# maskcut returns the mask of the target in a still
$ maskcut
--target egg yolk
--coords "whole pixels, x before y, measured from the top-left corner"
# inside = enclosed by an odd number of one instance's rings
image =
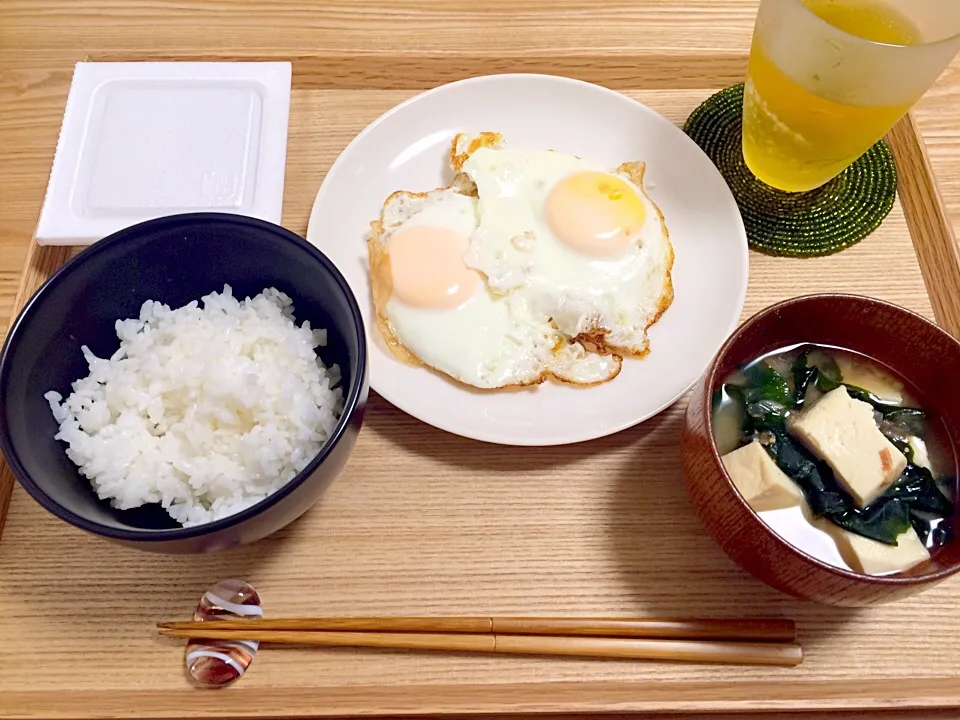
[[[646,212],[642,199],[628,183],[613,175],[593,171],[576,173],[557,183],[547,196],[544,209],[545,218],[552,232],[568,247],[589,256],[605,258],[620,255],[626,251],[644,224]]]
[[[468,247],[468,239],[447,228],[436,226],[416,226],[400,230],[388,240],[387,247],[390,258],[393,281],[393,294],[402,302],[412,307],[441,310],[459,307],[475,292],[482,281],[478,272],[466,267],[462,258]]]

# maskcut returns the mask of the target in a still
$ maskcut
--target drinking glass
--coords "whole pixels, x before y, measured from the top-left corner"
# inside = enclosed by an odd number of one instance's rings
[[[807,191],[821,186],[844,170],[886,133],[932,85],[960,49],[960,0],[762,0],[755,25],[743,103],[743,156],[751,172],[768,185],[790,192]]]

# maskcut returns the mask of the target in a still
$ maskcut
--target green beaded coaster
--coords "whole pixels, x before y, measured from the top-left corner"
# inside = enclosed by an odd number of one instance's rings
[[[716,165],[732,191],[742,215],[750,247],[763,253],[780,256],[809,257],[828,255],[850,247],[875,230],[891,210],[896,196],[897,176],[892,154],[886,142],[881,140],[838,176],[820,188],[804,193],[789,193],[777,190],[758,180],[747,168],[742,155],[742,117],[743,83],[728,88],[710,97],[690,115],[683,129]]]

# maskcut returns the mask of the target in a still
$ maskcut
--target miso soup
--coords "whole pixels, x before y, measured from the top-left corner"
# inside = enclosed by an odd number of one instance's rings
[[[864,574],[881,575],[905,571],[929,559],[941,547],[952,540],[954,507],[957,491],[957,457],[941,419],[925,408],[909,383],[881,363],[861,354],[830,346],[803,344],[777,350],[753,361],[725,379],[715,393],[713,405],[713,432],[724,465],[742,496],[774,531],[788,542],[819,560]]]

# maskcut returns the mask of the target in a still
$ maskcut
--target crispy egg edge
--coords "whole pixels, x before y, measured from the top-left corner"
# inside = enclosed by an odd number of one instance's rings
[[[590,352],[603,355],[629,356],[639,359],[650,354],[649,329],[658,322],[672,304],[675,296],[672,276],[675,254],[663,213],[647,192],[643,185],[646,163],[642,161],[629,161],[621,164],[614,172],[627,178],[639,189],[643,196],[656,211],[665,241],[664,276],[662,287],[653,311],[642,329],[644,337],[643,346],[638,349],[606,343],[606,337],[612,330],[600,325],[582,333],[573,339]],[[474,136],[462,133],[456,135],[451,143],[450,158],[451,169],[458,175],[458,185],[473,184],[462,171],[463,165],[475,151],[481,148],[498,149],[503,146],[503,134],[486,130]],[[460,147],[468,139],[465,149]]]

